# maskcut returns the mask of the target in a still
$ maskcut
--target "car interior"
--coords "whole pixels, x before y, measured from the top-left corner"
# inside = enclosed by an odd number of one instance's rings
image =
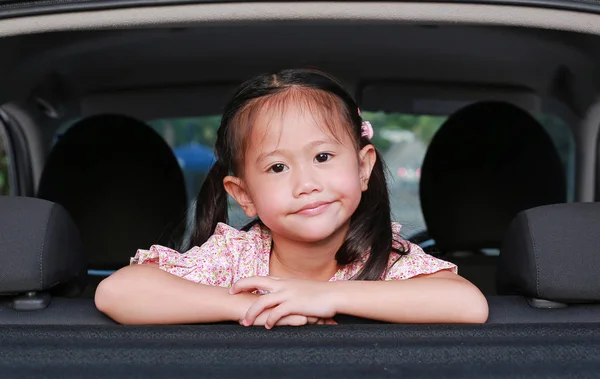
[[[0,92],[0,175],[4,151],[5,176],[0,177],[0,327],[8,341],[0,349],[9,362],[26,369],[27,359],[40,359],[47,367],[63,369],[73,362],[102,365],[104,373],[120,373],[128,364],[152,374],[148,364],[158,364],[154,371],[185,376],[193,366],[207,375],[241,375],[243,367],[254,367],[257,373],[307,377],[312,370],[347,377],[446,372],[448,376],[464,374],[465,363],[477,373],[506,377],[518,371],[505,365],[511,358],[536,375],[570,373],[573,367],[590,369],[599,350],[600,290],[597,279],[600,214],[598,176],[600,100],[600,13],[514,5],[398,3],[299,4],[226,2],[35,13],[0,13],[0,67],[4,79]],[[121,327],[97,310],[92,297],[100,280],[127,264],[136,251],[157,244],[175,247],[191,233],[196,196],[211,161],[211,149],[221,110],[238,84],[254,74],[294,67],[315,67],[335,75],[349,88],[376,131],[375,145],[385,151],[394,219],[403,224],[403,236],[434,256],[457,263],[460,274],[478,286],[487,297],[491,313],[485,326],[390,325],[343,315],[335,317],[340,325],[262,330],[229,324]],[[561,360],[553,359],[564,344],[575,347]],[[243,224],[243,219],[232,205],[230,219]],[[537,366],[539,362],[555,364],[553,370]]]

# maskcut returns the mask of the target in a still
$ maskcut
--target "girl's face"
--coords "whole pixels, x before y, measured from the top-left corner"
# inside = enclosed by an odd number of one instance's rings
[[[240,205],[248,217],[258,216],[274,235],[301,242],[319,242],[347,232],[351,216],[358,207],[362,192],[366,190],[376,156],[373,146],[369,144],[358,152],[350,136],[344,131],[334,134],[324,125],[318,125],[318,118],[314,117],[303,107],[289,104],[281,115],[263,111],[254,121],[243,164],[243,178],[229,177],[224,179],[225,188]]]

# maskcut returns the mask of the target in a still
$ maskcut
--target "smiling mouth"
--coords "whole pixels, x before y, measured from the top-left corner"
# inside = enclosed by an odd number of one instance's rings
[[[314,216],[322,213],[333,203],[329,202],[316,202],[314,203],[308,204],[295,213],[300,215],[309,216]]]

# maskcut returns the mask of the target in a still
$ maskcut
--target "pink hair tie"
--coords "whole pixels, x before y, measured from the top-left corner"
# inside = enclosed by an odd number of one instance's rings
[[[372,139],[374,135],[374,131],[372,126],[370,122],[368,121],[363,121],[361,125],[361,137],[365,137],[370,140]],[[359,107],[358,110],[358,115],[361,116],[361,112]]]
[[[372,139],[374,135],[374,131],[372,126],[370,122],[368,121],[363,121],[361,127],[361,136],[364,137],[365,137],[370,140]]]

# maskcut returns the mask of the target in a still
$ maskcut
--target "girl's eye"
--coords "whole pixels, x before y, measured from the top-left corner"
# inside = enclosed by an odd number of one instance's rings
[[[279,163],[277,164],[272,165],[269,170],[270,171],[274,173],[280,173],[286,170],[287,170],[287,168],[284,164]]]
[[[315,161],[319,163],[322,163],[327,161],[331,159],[332,155],[329,153],[320,153],[315,157]]]

